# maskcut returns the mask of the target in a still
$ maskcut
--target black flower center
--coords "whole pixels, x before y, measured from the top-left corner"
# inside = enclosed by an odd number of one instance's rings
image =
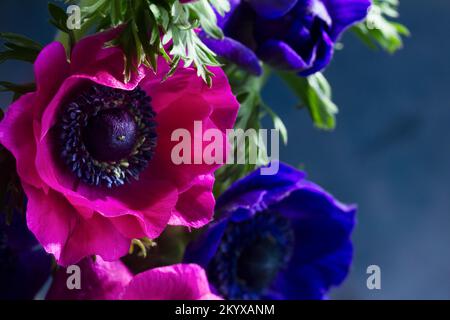
[[[140,173],[146,168],[153,155],[156,145],[155,114],[150,104],[151,98],[140,88],[130,91],[122,90],[98,85],[94,85],[80,94],[63,109],[58,127],[61,156],[72,172],[81,180],[90,185],[113,187],[119,186],[138,178]]]
[[[280,250],[279,245],[274,238],[266,237],[267,238],[257,239],[250,245],[243,249],[237,261],[237,276],[243,283],[249,289],[257,292],[262,290],[271,284],[274,279],[283,265],[283,250]]]
[[[270,287],[278,274],[287,264],[291,257],[294,244],[294,234],[289,222],[285,217],[273,212],[264,212],[256,215],[253,219],[240,223],[231,223],[226,230],[216,255],[208,266],[208,276],[222,296],[228,299],[260,299]]]
[[[100,161],[118,161],[129,156],[133,150],[137,140],[138,134],[138,129],[132,115],[125,109],[114,108],[101,111],[95,116],[90,119],[87,126],[84,130],[83,135],[83,140],[89,153],[96,159]]]

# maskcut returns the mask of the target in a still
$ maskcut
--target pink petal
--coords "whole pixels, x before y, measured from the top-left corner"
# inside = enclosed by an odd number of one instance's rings
[[[123,236],[107,218],[95,213],[88,219],[83,218],[69,202],[60,194],[50,189],[48,194],[24,183],[24,189],[28,198],[27,211],[27,221],[29,229],[33,232],[38,240],[47,252],[53,254],[60,265],[66,266],[77,262],[86,256],[98,254],[104,259],[108,261],[113,261],[125,255],[128,251],[130,244],[130,239]]]
[[[38,146],[36,161],[41,177],[52,189],[57,191],[71,203],[84,218],[89,219],[94,212],[109,218],[117,218],[111,221],[126,237],[135,238],[144,235],[151,238],[157,237],[164,229],[178,200],[178,190],[170,181],[151,178],[142,175],[139,180],[116,189],[109,189],[89,186],[78,182],[75,176],[65,168],[55,156],[51,144],[51,136],[46,136]],[[132,236],[132,230],[140,232]],[[118,217],[130,216],[119,220]],[[131,218],[137,221],[131,222]]]
[[[170,266],[153,269],[137,275],[133,279],[125,290],[123,297],[124,300],[189,300],[212,299],[221,299],[211,293],[207,277],[205,272],[200,266],[193,264],[178,264]]]
[[[171,135],[175,129],[187,129],[193,138],[193,131],[194,121],[202,121],[204,131],[212,127],[218,129],[223,133],[224,143],[226,130],[232,128],[236,118],[239,105],[232,93],[226,77],[221,68],[213,68],[215,75],[212,88],[208,87],[201,78],[197,77],[195,69],[189,68],[180,68],[174,75],[164,82],[160,83],[161,73],[156,76],[150,74],[142,81],[141,86],[152,98],[152,106],[157,113],[158,145],[155,156],[151,163],[152,171],[160,174],[165,177],[169,177],[176,183],[179,190],[183,191],[187,190],[198,175],[210,174],[220,166],[216,165],[197,164],[175,165],[171,158],[171,150],[178,142],[171,142]],[[203,148],[209,144],[204,142]]]
[[[69,290],[66,283],[69,275],[66,268],[59,268],[55,275],[51,286],[47,294],[46,299],[51,300],[116,300],[121,296],[125,288],[132,279],[132,275],[123,263],[119,260],[112,262],[107,262],[99,257],[89,257],[82,260],[78,265],[80,269],[81,277],[81,289]]]
[[[113,261],[118,259],[127,254],[131,243],[130,239],[123,236],[108,219],[99,214],[95,214],[89,219],[85,219],[79,216],[76,223],[73,227],[62,252],[58,263],[63,266],[67,266],[76,263],[86,256],[94,255],[98,255],[107,261]]]
[[[117,28],[100,33],[85,38],[79,41],[73,50],[71,57],[71,74],[85,78],[106,86],[128,90],[133,90],[145,76],[145,70],[144,66],[139,67],[137,73],[133,73],[129,83],[124,83],[124,55],[122,51],[119,47],[106,47],[106,43],[114,38],[121,32],[122,28]]]
[[[36,119],[40,118],[42,111],[46,106],[49,101],[58,90],[59,87],[64,80],[69,74],[69,63],[68,63],[65,49],[61,43],[57,42],[52,42],[43,49],[39,54],[34,64],[34,69],[37,87],[38,99],[38,107],[35,114]]]
[[[59,260],[70,233],[75,225],[78,215],[74,208],[59,194],[51,190],[46,194],[41,190],[29,185],[25,183],[23,187],[28,199],[27,206],[27,221],[28,227],[34,234],[38,240],[47,252],[53,254],[57,260]]]
[[[205,225],[211,221],[213,216],[215,201],[212,191],[214,183],[214,175],[206,175],[204,176],[199,176],[191,188],[179,195],[179,199],[176,206],[176,210],[172,215],[169,224],[187,226],[195,228],[199,228]]]
[[[16,159],[17,172],[22,181],[39,188],[43,183],[37,172],[34,164],[34,160],[36,153],[36,148],[33,130],[33,107],[36,100],[36,96],[33,92],[25,95],[20,98],[9,107],[4,118],[0,123],[0,143],[8,149],[13,154]]]

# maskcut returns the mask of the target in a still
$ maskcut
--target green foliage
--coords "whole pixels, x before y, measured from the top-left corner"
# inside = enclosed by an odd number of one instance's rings
[[[22,61],[29,62],[33,63],[42,48],[40,44],[24,36],[18,34],[12,33],[0,32],[0,40],[3,42],[4,50],[0,51],[0,64],[8,60],[17,60]]]
[[[49,22],[53,25],[59,30],[66,34],[69,37],[68,50],[70,52],[76,41],[75,35],[73,30],[69,29],[67,26],[68,15],[67,14],[63,9],[56,5],[52,3],[48,3],[48,9],[50,16],[50,18]]]
[[[373,0],[372,6],[365,21],[353,27],[354,32],[359,36],[361,40],[371,48],[375,48],[379,47],[392,54],[403,47],[403,41],[402,37],[410,35],[409,30],[403,25],[397,22],[390,20],[399,18],[398,8],[399,4],[399,0]]]
[[[294,73],[284,72],[278,72],[279,76],[284,80],[298,98],[300,102],[299,106],[307,108],[316,127],[320,129],[331,130],[335,128],[336,122],[335,117],[338,112],[338,107],[333,102],[331,88],[328,82],[322,73],[317,73],[306,78],[298,76]]]
[[[8,60],[12,60],[23,61],[33,63],[42,49],[42,45],[24,36],[18,34],[12,33],[0,32],[0,39],[3,43],[4,49],[0,53],[0,64]],[[24,84],[17,84],[5,81],[0,81],[0,92],[13,92],[13,100],[17,99],[23,94],[34,91],[35,87],[34,83]]]
[[[274,128],[279,130],[282,141],[286,144],[288,140],[286,127],[280,117],[268,106],[264,102],[261,96],[262,91],[267,80],[270,74],[270,70],[265,67],[264,75],[260,77],[254,76],[240,69],[235,65],[226,65],[225,71],[229,79],[233,92],[236,96],[240,104],[239,113],[235,125],[235,129],[241,129],[245,131],[249,129],[253,129],[258,130],[262,128],[262,121],[267,115],[271,118]],[[256,164],[247,163],[242,165],[236,165],[232,164],[221,167],[216,173],[216,183],[214,187],[214,192],[216,197],[224,191],[234,182],[260,166],[268,164],[268,160],[265,153],[265,145],[259,140],[251,142],[247,139],[245,142],[245,157],[249,160],[249,155],[253,152],[258,155]],[[251,148],[258,148],[260,152],[255,151]]]
[[[13,101],[17,100],[19,97],[27,93],[32,92],[36,90],[36,87],[34,83],[22,84],[17,84],[5,81],[0,81],[0,92],[12,92],[13,94]]]
[[[184,67],[195,66],[200,77],[210,85],[213,75],[207,68],[220,65],[216,59],[214,54],[199,38],[197,29],[201,28],[212,37],[217,38],[223,37],[222,31],[217,25],[217,20],[214,9],[221,14],[225,14],[230,8],[228,0],[200,0],[193,3],[182,4],[177,0],[104,0],[92,1],[81,1],[81,30],[75,33],[75,37],[79,38],[95,25],[98,31],[124,24],[125,26],[118,38],[106,44],[110,46],[119,46],[123,48],[126,58],[126,64],[124,72],[125,81],[129,81],[131,73],[142,64],[152,68],[156,72],[156,62],[158,56],[162,56],[170,63],[171,68],[166,77],[171,76],[183,61]]]

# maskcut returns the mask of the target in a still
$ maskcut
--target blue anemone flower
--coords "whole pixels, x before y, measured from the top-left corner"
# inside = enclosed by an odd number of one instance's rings
[[[225,35],[224,39],[219,40],[211,38],[202,32],[203,41],[216,53],[255,74],[260,75],[262,70],[259,59],[277,69],[297,72],[302,76],[308,76],[325,68],[331,60],[335,44],[343,32],[349,27],[365,18],[371,3],[371,0],[230,0],[231,10],[225,17],[218,16],[219,25],[223,30]]]
[[[189,245],[185,254],[185,262],[201,264],[207,271],[208,276],[217,293],[228,299],[323,299],[330,288],[341,284],[348,274],[352,259],[352,245],[350,237],[354,227],[356,210],[355,206],[344,205],[317,185],[305,179],[305,173],[281,163],[277,175],[261,175],[259,169],[231,186],[217,201],[216,212],[219,216],[198,239]]]
[[[52,257],[44,251],[26,225],[25,218],[19,213],[15,213],[10,224],[6,224],[6,215],[0,211],[0,300],[28,300],[33,299],[51,275],[52,267]]]

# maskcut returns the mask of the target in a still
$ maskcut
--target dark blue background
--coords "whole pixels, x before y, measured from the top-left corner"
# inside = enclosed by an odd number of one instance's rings
[[[278,80],[272,78],[266,90],[266,100],[284,120],[289,130],[289,146],[282,149],[281,158],[295,166],[303,165],[312,180],[322,185],[344,202],[354,202],[359,204],[358,226],[354,235],[356,254],[352,273],[344,286],[334,291],[336,298],[393,299],[421,298],[426,299],[450,299],[450,147],[448,143],[450,136],[450,2],[445,0],[403,0],[401,7],[401,21],[410,27],[413,36],[405,41],[405,49],[393,56],[368,50],[351,33],[343,39],[345,49],[337,53],[326,74],[333,87],[335,101],[340,107],[337,129],[331,134],[314,129],[306,112],[293,109],[296,100]],[[44,43],[51,41],[55,30],[47,23],[46,0],[0,0],[0,31],[20,32]],[[8,63],[0,66],[1,80],[21,82],[34,79],[29,64]],[[380,265],[382,273],[382,290],[369,291],[366,286],[366,267],[372,264]],[[0,100],[1,107],[8,106],[10,97],[2,93]]]

